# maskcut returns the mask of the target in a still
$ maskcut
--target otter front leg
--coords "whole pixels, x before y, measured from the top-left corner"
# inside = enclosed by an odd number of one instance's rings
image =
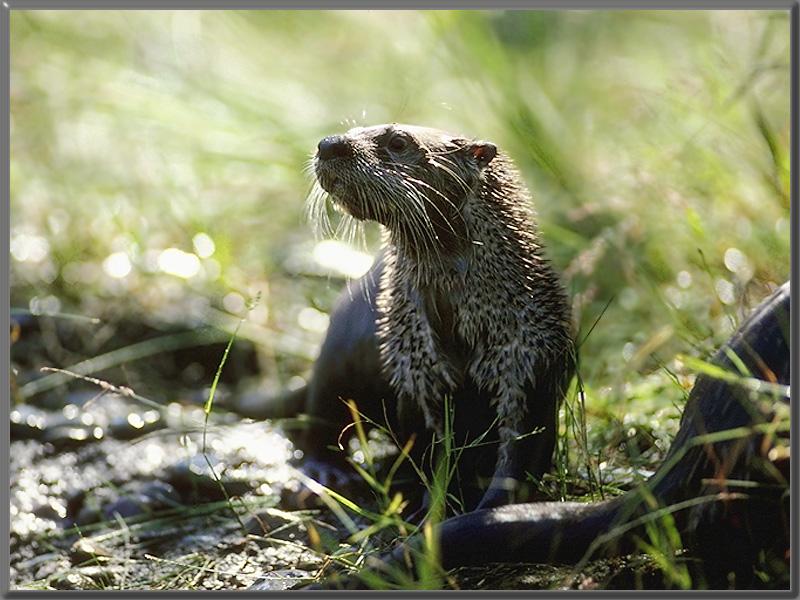
[[[560,399],[559,393],[550,382],[540,380],[537,384],[531,381],[514,385],[513,381],[499,387],[497,397],[499,444],[496,468],[491,482],[477,508],[485,508],[526,501],[530,495],[528,476],[539,479],[551,466],[557,431],[557,410]]]
[[[391,310],[378,322],[378,336],[381,341],[380,350],[381,356],[390,385],[397,395],[401,429],[405,428],[411,420],[403,415],[422,413],[426,428],[440,436],[444,430],[443,409],[444,397],[456,390],[458,378],[444,355],[440,352],[435,334],[427,318],[419,294],[407,289],[404,293],[387,294],[391,297],[379,299],[387,306],[391,306]]]
[[[310,381],[305,409],[308,419],[307,428],[295,437],[295,444],[305,453],[301,467],[310,477],[326,485],[337,487],[357,473],[347,463],[347,453],[333,450],[340,441],[346,446],[349,425],[352,421],[352,416],[344,401],[353,400],[360,412],[379,423],[382,418],[384,404],[394,405],[395,397],[382,373],[375,330],[378,312],[376,307],[377,283],[381,277],[383,261],[380,254],[374,266],[355,284],[343,291],[331,315],[330,324]]]

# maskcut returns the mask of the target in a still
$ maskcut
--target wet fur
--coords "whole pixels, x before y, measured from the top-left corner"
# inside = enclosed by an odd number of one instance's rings
[[[448,396],[455,407],[456,444],[467,444],[484,436],[489,443],[465,458],[464,473],[477,469],[479,495],[468,500],[467,507],[497,505],[525,498],[520,484],[529,476],[540,477],[551,465],[557,425],[557,410],[573,372],[573,347],[569,303],[558,276],[545,258],[536,227],[529,196],[510,160],[489,143],[462,138],[431,129],[394,124],[353,130],[335,140],[343,156],[314,161],[318,185],[310,196],[310,214],[325,226],[327,197],[354,218],[378,221],[385,227],[385,242],[374,268],[339,299],[309,387],[306,410],[320,425],[307,432],[301,445],[317,467],[338,460],[326,449],[349,421],[340,399],[355,399],[359,409],[387,424],[403,438],[417,434],[417,458],[444,429],[443,400]],[[403,151],[391,151],[392,140],[403,137]]]
[[[669,507],[689,558],[699,559],[695,566],[709,588],[750,588],[754,583],[754,564],[763,553],[787,564],[790,545],[789,502],[789,459],[771,454],[781,436],[785,445],[788,432],[766,436],[758,427],[773,422],[777,403],[788,403],[791,358],[789,342],[790,298],[788,282],[766,299],[710,361],[732,374],[741,372],[730,357],[735,354],[754,377],[783,386],[787,394],[755,394],[742,384],[700,374],[688,400],[678,432],[661,467],[645,484],[615,499],[596,503],[555,502],[520,504],[470,512],[444,521],[435,530],[441,566],[445,569],[490,562],[579,564],[591,558],[620,555],[637,551],[637,540],[648,539],[644,524],[657,508]],[[415,535],[390,555],[368,561],[370,570],[381,572],[390,579],[397,570],[414,573],[413,564],[420,559],[425,540]],[[315,588],[359,588],[364,585],[356,575],[324,581]],[[741,428],[749,434],[709,443],[698,436]]]

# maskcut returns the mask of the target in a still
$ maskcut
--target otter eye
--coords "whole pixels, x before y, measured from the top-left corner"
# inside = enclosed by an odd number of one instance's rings
[[[408,145],[408,141],[403,137],[399,135],[395,135],[388,141],[387,148],[394,152],[400,152],[406,149]]]

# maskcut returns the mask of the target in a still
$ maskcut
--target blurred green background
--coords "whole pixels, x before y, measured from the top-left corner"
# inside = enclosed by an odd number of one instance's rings
[[[363,269],[363,256],[317,243],[304,216],[304,200],[310,186],[306,165],[320,137],[355,126],[393,121],[423,124],[495,142],[515,160],[532,190],[549,253],[571,289],[583,336],[600,319],[581,349],[581,370],[592,404],[608,406],[621,420],[633,398],[666,402],[679,398],[692,377],[676,357],[680,352],[703,356],[725,338],[748,308],[789,276],[789,20],[787,11],[595,12],[400,12],[11,11],[11,258],[12,308],[101,318],[103,326],[63,357],[63,366],[131,342],[112,326],[121,319],[232,329],[250,299],[261,296],[242,333],[256,345],[260,363],[258,378],[280,388],[310,365],[343,274]],[[376,249],[375,230],[369,230],[367,249]]]

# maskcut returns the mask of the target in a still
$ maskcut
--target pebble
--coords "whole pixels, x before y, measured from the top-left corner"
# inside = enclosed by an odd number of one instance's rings
[[[248,589],[252,591],[278,591],[290,589],[300,584],[307,583],[313,580],[313,576],[308,572],[295,569],[284,569],[269,572],[269,574],[259,577]]]
[[[84,563],[88,561],[101,562],[106,562],[110,560],[112,556],[111,552],[95,541],[90,538],[81,538],[70,547],[69,555],[70,562],[74,565]]]
[[[118,586],[120,579],[120,569],[106,566],[91,565],[66,572],[57,573],[48,580],[50,587],[60,590],[104,590]]]
[[[304,524],[300,519],[294,518],[287,518],[279,515],[274,511],[262,511],[251,516],[245,523],[248,533],[258,536],[267,537],[276,539],[297,541],[299,536],[305,538],[306,528]]]
[[[77,571],[65,572],[56,574],[48,580],[49,586],[57,590],[77,590],[96,589],[97,585],[93,579]]]

